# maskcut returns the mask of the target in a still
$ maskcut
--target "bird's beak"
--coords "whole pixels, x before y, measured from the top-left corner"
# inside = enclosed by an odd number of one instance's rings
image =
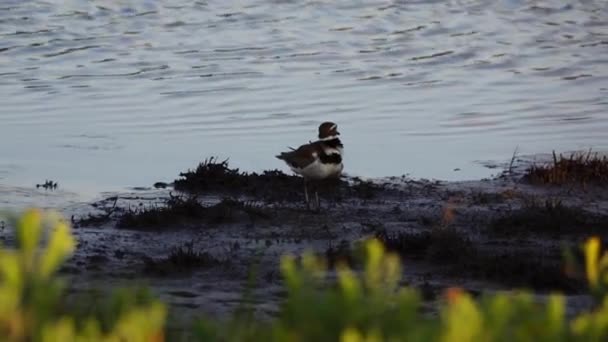
[[[341,134],[337,131],[336,130],[336,135],[340,135]]]

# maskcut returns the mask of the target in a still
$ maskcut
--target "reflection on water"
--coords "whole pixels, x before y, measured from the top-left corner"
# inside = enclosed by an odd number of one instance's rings
[[[517,145],[523,154],[590,147],[608,149],[608,68],[608,7],[604,0],[571,1],[478,0],[442,1],[306,1],[261,0],[246,2],[229,1],[33,0],[4,0],[0,6],[0,183],[31,184],[50,177],[64,184],[88,183],[102,187],[144,185],[172,177],[208,155],[229,156],[234,165],[250,170],[285,167],[273,157],[279,150],[313,139],[318,122],[329,119],[339,123],[346,147],[346,172],[367,176],[410,174],[417,177],[453,179],[482,177],[492,172],[474,164],[475,160],[508,159]]]

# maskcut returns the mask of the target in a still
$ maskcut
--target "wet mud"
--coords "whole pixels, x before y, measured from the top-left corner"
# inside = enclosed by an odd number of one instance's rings
[[[563,248],[576,248],[592,234],[608,240],[608,193],[606,186],[564,186],[531,184],[522,174],[510,172],[494,179],[465,182],[443,182],[397,177],[367,180],[345,177],[335,182],[310,185],[321,197],[321,210],[309,211],[304,202],[302,179],[278,171],[250,174],[231,169],[227,163],[208,159],[196,169],[182,174],[177,180],[165,186],[111,194],[91,203],[71,203],[62,210],[72,221],[78,241],[76,254],[61,271],[69,277],[73,293],[122,285],[145,284],[170,305],[175,319],[197,317],[201,314],[225,316],[243,304],[243,292],[253,284],[251,297],[259,317],[272,316],[284,295],[279,268],[280,256],[288,253],[297,254],[309,250],[326,257],[331,268],[338,262],[345,262],[358,269],[360,265],[355,246],[364,239],[377,238],[403,258],[405,284],[421,289],[431,312],[442,289],[457,286],[475,293],[505,291],[521,288],[535,290],[540,300],[553,290],[568,294],[570,315],[588,308],[591,302],[583,278],[564,265]]]

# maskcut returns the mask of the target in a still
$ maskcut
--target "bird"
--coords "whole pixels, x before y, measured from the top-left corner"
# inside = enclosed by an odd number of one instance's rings
[[[329,179],[335,179],[339,178],[344,168],[342,155],[344,147],[340,139],[337,125],[333,122],[328,121],[320,124],[318,131],[318,140],[301,145],[296,149],[290,147],[291,151],[282,152],[275,157],[284,161],[290,168],[295,173],[303,177],[304,181],[304,191],[305,199],[308,209],[310,209],[307,181],[319,181]],[[315,196],[318,211],[320,207],[318,193],[315,188]]]

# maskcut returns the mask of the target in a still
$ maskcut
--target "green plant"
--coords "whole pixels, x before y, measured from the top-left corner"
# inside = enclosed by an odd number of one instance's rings
[[[420,296],[416,290],[400,285],[401,271],[400,261],[396,255],[386,252],[378,241],[372,240],[364,243],[366,265],[362,273],[358,274],[346,266],[337,266],[337,283],[330,282],[324,259],[309,253],[303,255],[299,263],[295,257],[289,256],[283,258],[281,266],[287,289],[287,297],[276,319],[263,325],[237,316],[232,322],[219,324],[209,320],[201,321],[196,330],[200,341],[218,340],[225,341],[337,341],[352,342],[385,341],[599,341],[608,339],[608,302],[605,298],[605,292],[597,292],[603,301],[594,311],[581,315],[570,321],[565,317],[566,301],[563,295],[555,293],[549,295],[545,301],[539,301],[532,293],[520,291],[509,294],[483,295],[478,301],[460,288],[448,289],[444,295],[437,315],[422,312]],[[587,268],[590,284],[608,284],[608,255],[597,262],[588,262]],[[587,258],[596,256],[596,242],[587,242]]]
[[[124,305],[128,302],[115,296],[110,302],[118,304],[110,314],[111,326],[103,327],[98,317],[91,315],[87,317],[70,314],[69,306],[65,295],[65,283],[55,275],[60,266],[73,252],[76,242],[70,231],[69,225],[56,214],[33,209],[27,211],[19,218],[11,217],[12,225],[15,229],[17,248],[0,247],[0,336],[7,341],[159,341],[163,339],[163,326],[165,318],[165,306],[159,302],[151,301],[145,305]]]
[[[591,238],[584,244],[585,271],[590,290],[597,302],[595,308],[572,319],[566,318],[566,298],[555,292],[542,301],[526,291],[481,296],[478,301],[459,287],[445,290],[436,314],[423,311],[421,298],[416,290],[402,285],[401,261],[397,255],[386,251],[383,245],[375,239],[362,242],[356,248],[364,261],[363,271],[358,272],[338,262],[334,272],[328,268],[324,257],[307,252],[300,257],[284,256],[281,264],[287,295],[276,318],[266,321],[257,321],[251,308],[240,309],[229,322],[210,319],[199,320],[188,340],[213,341],[327,341],[359,342],[386,341],[601,341],[608,340],[608,252],[602,255],[599,238]],[[57,215],[29,209],[9,226],[15,227],[17,248],[0,247],[0,341],[161,341],[165,339],[164,325],[166,313],[164,305],[156,300],[146,291],[119,290],[109,299],[96,304],[94,297],[79,299],[79,305],[71,305],[65,294],[64,284],[55,272],[74,250],[76,243],[66,222]]]
[[[608,297],[608,252],[607,252],[600,256],[601,245],[599,237],[594,237],[587,240],[584,246],[585,262],[585,271],[591,294],[595,297],[596,301],[602,301]]]

